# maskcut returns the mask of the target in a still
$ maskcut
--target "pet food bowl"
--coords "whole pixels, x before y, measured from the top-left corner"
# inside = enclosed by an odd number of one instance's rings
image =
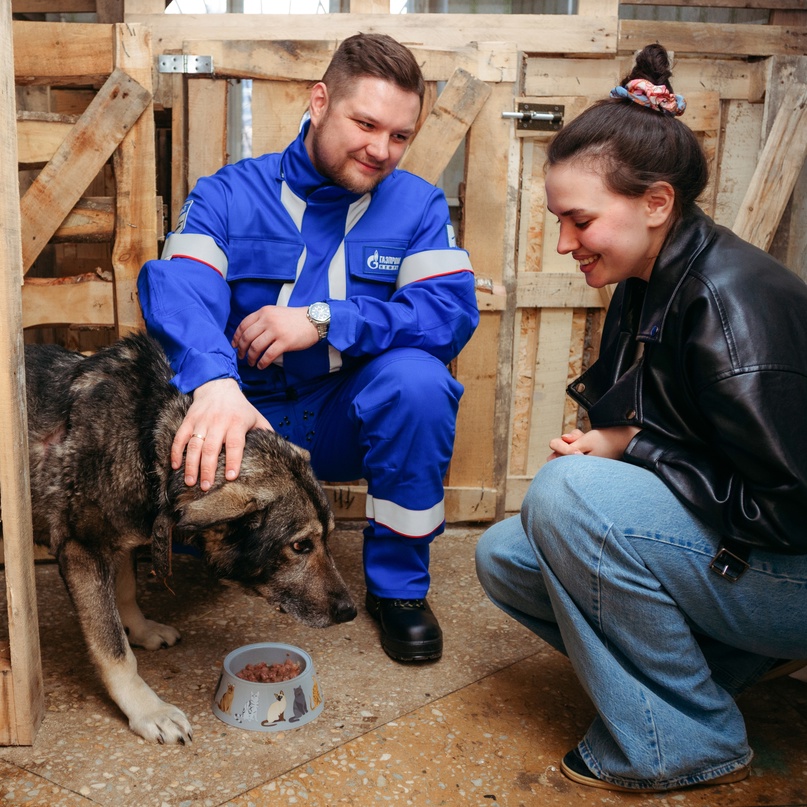
[[[216,716],[231,726],[259,732],[276,732],[296,728],[312,721],[322,712],[324,704],[313,662],[309,654],[295,646],[278,643],[257,643],[237,648],[225,657],[220,678],[214,694],[213,711]],[[254,682],[237,676],[248,665],[281,665],[289,661],[299,666],[300,673],[289,680],[273,682]]]

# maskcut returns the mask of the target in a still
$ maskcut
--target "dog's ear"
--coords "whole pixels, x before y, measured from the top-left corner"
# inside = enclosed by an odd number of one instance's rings
[[[255,488],[236,481],[227,482],[205,493],[201,493],[194,488],[195,495],[177,503],[180,516],[177,524],[178,528],[200,531],[225,522],[233,520],[266,507],[271,503],[272,497],[264,490],[259,495]]]

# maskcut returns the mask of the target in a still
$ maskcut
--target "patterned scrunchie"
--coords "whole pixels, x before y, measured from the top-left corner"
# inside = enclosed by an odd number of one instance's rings
[[[617,86],[610,92],[611,97],[620,98],[626,98],[657,111],[679,116],[683,114],[686,108],[686,102],[683,96],[671,93],[665,85],[654,85],[651,81],[644,79],[635,79],[628,82],[627,87]]]

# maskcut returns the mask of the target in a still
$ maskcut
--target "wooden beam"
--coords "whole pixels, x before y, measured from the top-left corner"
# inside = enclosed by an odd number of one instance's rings
[[[807,219],[807,164],[805,164],[798,177],[790,200],[784,212],[769,251],[791,269],[807,281],[807,228],[803,225]],[[807,56],[799,57],[776,57],[771,60],[771,77],[767,91],[764,110],[762,131],[765,135],[774,122],[775,111],[781,108],[783,95],[794,82],[807,86]]]
[[[152,95],[124,72],[116,68],[78,122],[23,197],[21,204],[22,222],[23,266],[26,272],[93,179],[149,103]]]
[[[227,162],[227,81],[204,78],[195,78],[187,81],[187,152],[188,166],[187,171],[188,193],[192,190],[199,178],[213,174]]]
[[[60,85],[99,83],[106,79],[113,70],[112,51],[112,26],[95,24],[13,21],[14,50],[14,76],[17,84]]]
[[[328,40],[340,42],[358,31],[388,33],[407,46],[442,49],[463,48],[480,39],[480,31],[484,31],[486,42],[506,43],[523,52],[606,54],[616,51],[618,21],[616,17],[592,17],[545,14],[388,14],[268,15],[242,14],[207,15],[172,14],[148,15],[126,13],[126,21],[146,24],[152,32],[155,54],[170,51],[181,52],[183,41],[219,39],[225,40],[268,41]]]
[[[67,216],[51,238],[52,243],[74,242],[91,243],[112,242],[115,230],[115,200],[111,197],[82,197]]]
[[[490,86],[459,67],[449,80],[410,147],[401,161],[400,167],[422,177],[432,184],[436,184],[460,144],[464,140],[471,125],[491,93]]]
[[[12,10],[14,14],[82,13],[92,13],[96,12],[95,0],[12,0]]]
[[[53,156],[72,128],[77,118],[73,116],[67,116],[48,113],[25,113],[25,118],[21,119],[19,115],[17,125],[18,163],[21,169],[31,168],[44,166]]]
[[[100,327],[113,327],[116,323],[113,295],[114,287],[112,282],[104,281],[95,275],[80,275],[72,277],[51,279],[37,278],[27,278],[22,287],[22,327],[47,326],[67,326],[75,323]]]
[[[603,302],[600,290],[590,287],[581,274],[561,272],[524,272],[519,277],[516,289],[516,308],[597,308],[602,306]]]
[[[734,24],[636,20],[621,20],[619,26],[619,51],[632,53],[650,42],[661,41],[667,49],[679,54],[727,55],[732,54],[751,56],[800,55],[807,52],[807,27],[792,27],[778,25]]]
[[[744,239],[764,250],[769,249],[783,212],[791,195],[807,154],[807,84],[793,84],[785,93],[762,152],[757,166],[733,227],[734,232]]]
[[[783,10],[790,9],[803,9],[803,0],[624,0],[622,5],[654,6],[658,5],[701,8],[705,6],[719,8],[754,9],[770,10],[779,9]]]
[[[339,43],[331,35],[323,40],[313,40],[310,34],[301,40],[262,41],[253,31],[248,40],[239,41],[217,39],[187,40],[182,43],[182,52],[209,55],[212,59],[216,77],[316,82],[322,77]],[[411,50],[420,66],[426,81],[446,81],[457,68],[463,68],[481,80],[495,83],[515,80],[517,67],[516,47],[507,43],[489,42],[475,42],[452,48],[410,45]]]
[[[143,329],[144,323],[137,293],[136,281],[144,262],[157,258],[158,231],[162,229],[158,222],[156,203],[156,165],[154,116],[151,102],[152,94],[152,57],[150,32],[141,25],[115,25],[115,61],[117,69],[121,69],[136,82],[148,99],[145,113],[139,115],[114,153],[114,164],[116,184],[116,201],[115,232],[111,259],[115,283],[115,319],[118,336],[123,336],[130,332]]]
[[[21,290],[23,273],[20,205],[15,190],[18,186],[15,99],[10,0],[0,0],[0,186],[4,191],[0,196],[0,346],[0,458],[0,484],[5,555],[5,578],[10,648],[6,659],[0,665],[0,740],[7,744],[32,745],[44,715],[44,699],[33,554],[33,536],[29,471]]]
[[[594,98],[604,97],[632,68],[633,55],[616,58],[588,59],[531,57],[525,61],[524,96],[584,96]],[[758,87],[764,86],[764,78],[759,77],[765,67],[765,62],[749,62],[737,59],[702,59],[683,57],[675,59],[673,80],[675,89],[688,97],[692,92],[701,92],[706,87],[719,94],[721,100],[736,99],[758,102],[763,100]]]

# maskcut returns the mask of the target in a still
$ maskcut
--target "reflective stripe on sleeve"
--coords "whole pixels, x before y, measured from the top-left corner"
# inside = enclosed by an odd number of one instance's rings
[[[444,275],[462,271],[471,271],[471,265],[468,254],[464,250],[452,249],[448,250],[429,250],[404,257],[399,271],[396,285],[397,289],[410,283],[430,277]]]
[[[372,519],[399,534],[409,537],[420,537],[428,535],[435,531],[443,522],[445,518],[445,505],[443,500],[426,510],[412,510],[405,508],[390,501],[376,498],[368,494],[366,498],[366,518]]]
[[[183,257],[202,262],[212,267],[226,279],[228,266],[228,259],[212,237],[200,234],[184,233],[171,233],[166,239],[161,256],[162,260],[169,260],[173,257]]]

